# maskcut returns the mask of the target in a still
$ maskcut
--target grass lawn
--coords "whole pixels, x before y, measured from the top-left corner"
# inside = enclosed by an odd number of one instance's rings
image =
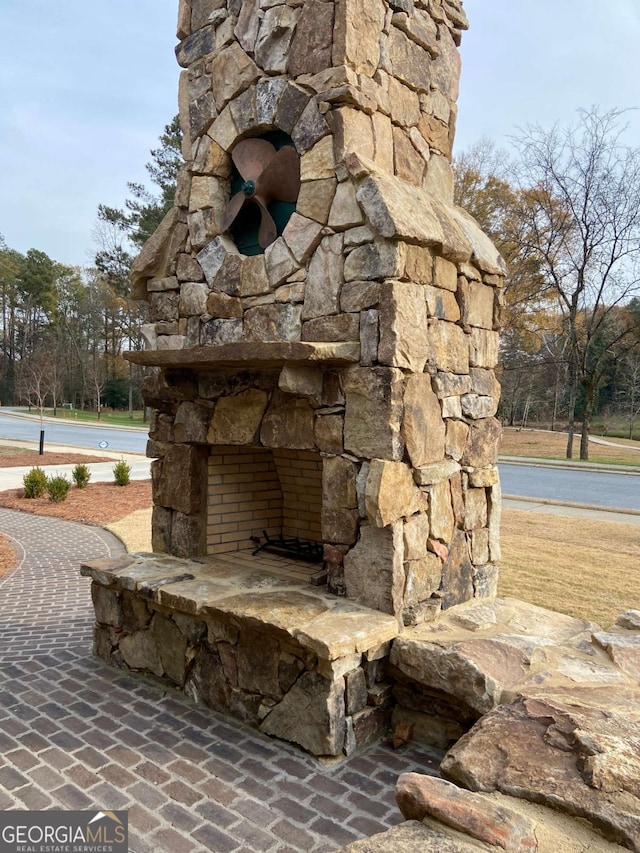
[[[95,411],[91,411],[72,409],[64,409],[59,407],[55,416],[52,409],[44,409],[44,417],[54,417],[62,421],[66,420],[68,421],[94,423],[98,422],[109,425],[133,426],[148,427],[148,421],[144,422],[143,410],[134,410],[131,418],[128,411],[110,411],[103,410],[99,420]],[[38,410],[32,408],[31,414],[39,414]]]
[[[500,451],[503,456],[524,456],[547,459],[566,460],[566,447],[567,437],[566,433],[532,429],[519,429],[506,427],[504,431]],[[594,437],[597,441],[589,442],[589,462],[640,466],[640,441],[632,441],[625,439]],[[580,437],[575,436],[573,450],[573,462],[579,463],[579,451]],[[601,440],[612,444],[599,444]]]

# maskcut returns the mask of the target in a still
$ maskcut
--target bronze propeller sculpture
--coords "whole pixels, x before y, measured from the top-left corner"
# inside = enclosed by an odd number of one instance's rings
[[[261,216],[258,237],[259,245],[264,249],[277,239],[277,230],[275,222],[268,209],[268,205],[273,201],[296,202],[300,188],[300,166],[299,157],[295,149],[288,145],[277,150],[268,140],[257,138],[249,138],[238,143],[232,153],[232,160],[243,182],[239,191],[233,195],[226,207],[223,215],[222,228],[227,231],[245,205],[251,202],[259,207]]]

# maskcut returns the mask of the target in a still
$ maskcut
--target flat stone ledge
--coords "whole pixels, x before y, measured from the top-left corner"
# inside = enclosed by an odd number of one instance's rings
[[[323,660],[334,661],[347,656],[366,652],[394,639],[400,631],[396,618],[330,594],[314,586],[264,571],[257,558],[255,571],[234,564],[233,554],[196,561],[150,554],[131,554],[121,558],[93,560],[82,564],[80,574],[103,586],[113,586],[136,593],[163,607],[191,615],[222,617],[258,628],[271,628],[283,632]]]
[[[355,342],[237,342],[215,346],[199,346],[187,349],[171,350],[149,350],[138,352],[128,352],[123,355],[128,361],[146,366],[186,368],[197,370],[255,368],[265,369],[281,367],[285,364],[300,364],[319,363],[338,366],[359,363],[360,357],[360,344]]]

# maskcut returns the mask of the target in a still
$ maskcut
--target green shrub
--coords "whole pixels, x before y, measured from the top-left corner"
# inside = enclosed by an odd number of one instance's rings
[[[78,489],[82,489],[87,486],[91,478],[91,472],[87,465],[78,462],[72,470],[72,477]]]
[[[30,499],[42,497],[46,490],[47,477],[43,469],[39,467],[33,467],[23,478],[23,484],[25,491],[25,497]]]
[[[113,470],[115,484],[121,486],[127,486],[130,482],[131,466],[123,460],[121,460],[115,464]]]
[[[46,479],[46,489],[50,501],[56,503],[66,500],[70,489],[71,483],[64,475],[56,475]]]

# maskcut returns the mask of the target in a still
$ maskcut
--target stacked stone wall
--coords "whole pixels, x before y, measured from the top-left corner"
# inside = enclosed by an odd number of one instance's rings
[[[228,444],[315,452],[323,457],[321,532],[332,590],[413,624],[469,598],[496,592],[500,495],[496,465],[500,427],[494,417],[500,392],[495,376],[505,268],[502,259],[471,217],[453,205],[451,157],[460,64],[457,48],[466,20],[458,0],[315,0],[302,4],[184,0],[180,7],[178,60],[182,66],[180,106],[186,164],[179,177],[176,204],[133,266],[135,293],[149,300],[151,321],[144,330],[148,346],[160,355],[244,345],[249,361],[253,344],[306,342],[355,346],[360,358],[351,366],[283,364],[265,371],[166,370],[147,384],[146,399],[156,410],[149,451],[154,457],[154,547],[184,557],[206,552],[207,509],[201,477],[210,448]],[[289,134],[300,157],[301,187],[295,211],[280,237],[259,256],[243,256],[220,225],[230,192],[231,152],[240,140],[273,130]],[[181,489],[166,486],[178,477]]]

